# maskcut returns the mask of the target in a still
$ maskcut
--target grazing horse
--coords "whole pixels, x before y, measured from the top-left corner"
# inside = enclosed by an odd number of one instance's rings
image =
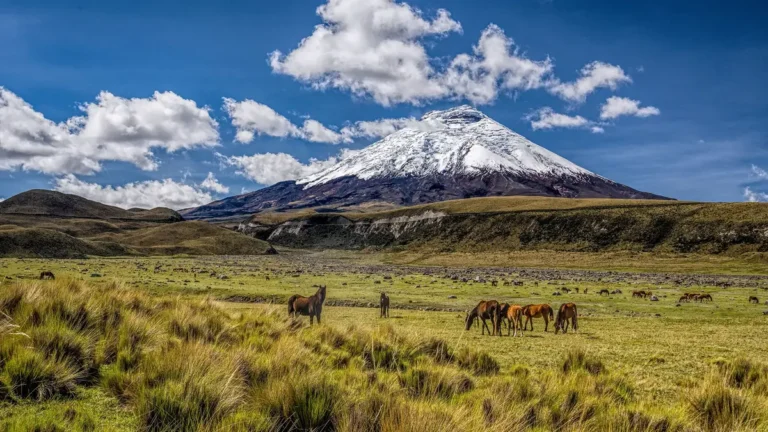
[[[549,320],[554,318],[553,308],[547,304],[541,304],[537,305],[528,305],[523,308],[522,312],[526,319],[523,330],[527,330],[528,323],[530,322],[531,326],[531,331],[533,331],[533,318],[543,317],[545,322],[545,332],[548,331],[548,326]]]
[[[501,305],[499,311],[499,319],[497,320],[498,332],[501,333],[501,326],[506,320],[508,328],[508,336],[510,336],[511,330],[514,329],[514,336],[518,336],[518,329],[520,329],[520,336],[523,337],[522,326],[522,307],[518,305],[511,305],[504,303],[506,304]]]
[[[49,279],[51,280],[55,280],[55,276],[54,276],[53,272],[49,271],[44,271],[40,273],[40,280],[45,280]]]
[[[687,295],[682,295],[678,301],[678,303],[687,302],[689,302],[689,297]]]
[[[380,298],[380,317],[384,318],[388,318],[389,316],[390,298],[385,294],[387,293],[382,292]]]
[[[465,330],[470,330],[473,322],[479,318],[482,322],[481,334],[484,334],[485,330],[488,330],[489,335],[496,335],[497,321],[500,306],[498,302],[494,300],[489,301],[482,301],[473,309],[468,313],[465,319]],[[493,326],[493,332],[491,331],[486,322],[489,318]]]
[[[645,297],[645,292],[643,291],[632,291],[632,297],[634,298],[636,297],[641,298]]]
[[[705,300],[713,301],[713,299],[711,295],[709,294],[702,294],[698,296],[698,300],[701,302],[703,302]]]
[[[298,295],[292,295],[288,301],[288,314],[295,319],[298,315],[310,317],[310,325],[313,325],[313,318],[316,317],[319,325],[321,321],[322,306],[326,297],[326,285],[321,285],[315,294],[309,297],[305,297]]]
[[[749,303],[759,304],[759,299],[755,296],[750,296],[749,299]]]
[[[569,323],[568,320],[571,319],[571,325],[575,333],[578,329],[577,316],[578,316],[576,304],[572,303],[567,303],[561,305],[558,311],[555,323],[555,334],[558,334],[558,330],[562,330],[564,334],[567,333]]]
[[[603,294],[610,295],[610,291],[607,289],[604,289],[600,290],[598,294],[602,296]]]

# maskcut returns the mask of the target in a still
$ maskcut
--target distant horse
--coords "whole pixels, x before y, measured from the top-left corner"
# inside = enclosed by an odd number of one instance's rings
[[[698,297],[698,299],[701,303],[702,302],[705,300],[713,301],[713,299],[711,295],[709,294],[703,294]]]
[[[689,302],[689,297],[687,295],[682,295],[678,301],[678,303],[687,302]]]
[[[576,304],[572,303],[567,303],[561,305],[558,311],[555,323],[555,334],[558,334],[558,330],[562,330],[564,334],[567,333],[569,323],[568,320],[571,319],[571,325],[575,333],[578,329],[577,316],[578,316]]]
[[[326,297],[326,285],[321,285],[315,294],[309,297],[305,297],[298,295],[292,295],[288,301],[288,314],[295,319],[298,315],[310,317],[310,325],[313,325],[313,318],[316,317],[319,325],[321,321],[322,306]]]
[[[602,296],[603,294],[610,295],[610,291],[607,289],[604,289],[600,290],[598,294]]]
[[[501,332],[501,326],[506,320],[508,328],[508,336],[510,336],[511,330],[514,329],[514,336],[516,337],[518,333],[518,329],[520,329],[520,336],[523,337],[522,328],[522,307],[518,305],[511,305],[504,303],[506,304],[501,305],[499,311],[499,318],[497,321],[498,331]]]
[[[388,318],[389,316],[390,298],[385,294],[387,293],[382,292],[380,298],[380,317],[383,318]]]
[[[749,303],[759,304],[759,299],[755,296],[750,296],[749,299]]]
[[[531,331],[533,331],[533,318],[543,317],[545,322],[545,332],[548,331],[548,326],[549,320],[554,318],[553,308],[547,304],[540,304],[538,305],[528,305],[523,308],[522,312],[526,319],[525,324],[523,330],[527,330],[528,323],[532,324],[531,325]]]
[[[470,330],[472,324],[476,319],[480,319],[482,323],[481,335],[488,329],[489,335],[496,335],[498,313],[500,305],[497,301],[493,300],[489,301],[482,301],[473,309],[468,313],[465,319],[465,330]],[[493,333],[487,325],[486,320],[491,320],[493,328]]]
[[[637,297],[640,298],[644,298],[645,296],[645,292],[643,291],[632,291],[632,296],[633,298]]]
[[[50,271],[44,271],[40,273],[40,280],[55,280],[55,278],[54,274]]]

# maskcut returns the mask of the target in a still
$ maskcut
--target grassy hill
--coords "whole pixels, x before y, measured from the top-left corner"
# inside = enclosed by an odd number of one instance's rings
[[[270,246],[267,242],[260,240],[220,227],[201,221],[186,221],[173,224],[152,227],[133,231],[114,233],[109,233],[94,237],[93,240],[123,244],[143,254],[153,255],[189,254],[196,255],[256,255],[265,253]]]
[[[271,247],[268,243],[224,228],[201,222],[183,222],[183,218],[175,211],[164,208],[126,210],[88,200],[81,197],[52,191],[33,190],[12,197],[0,204],[0,256],[59,258],[71,258],[88,256],[157,255],[189,254],[194,255],[244,255],[263,254]]]
[[[51,217],[136,220],[163,222],[175,222],[183,219],[177,212],[166,208],[157,208],[149,210],[134,209],[126,210],[116,207],[103,204],[77,196],[48,190],[31,190],[12,197],[0,203],[0,214],[21,215],[41,215]]]

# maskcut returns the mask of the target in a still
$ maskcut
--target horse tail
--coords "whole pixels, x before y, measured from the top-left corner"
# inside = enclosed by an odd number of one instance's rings
[[[298,296],[299,295],[294,295],[290,297],[288,301],[288,311],[289,315],[295,312],[294,306],[294,302]]]
[[[578,330],[578,316],[577,307],[574,303],[574,309],[573,324],[574,330]]]
[[[553,320],[554,316],[553,308],[549,307],[549,316],[551,320],[552,318]],[[560,311],[559,313],[558,311],[558,317],[559,315]]]
[[[558,324],[562,321],[561,320],[563,313],[563,307],[560,307],[557,314],[556,321],[555,319],[556,324]],[[552,310],[552,309],[550,309],[550,316],[551,318]]]

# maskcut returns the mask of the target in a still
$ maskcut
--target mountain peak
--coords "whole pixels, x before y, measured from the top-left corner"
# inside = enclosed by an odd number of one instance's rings
[[[422,121],[430,121],[437,120],[449,124],[457,123],[456,124],[474,123],[482,120],[488,118],[485,114],[473,107],[468,105],[464,105],[444,110],[439,110],[431,111],[422,116]]]
[[[400,178],[442,175],[475,175],[490,172],[520,176],[543,175],[558,177],[596,176],[592,173],[530,141],[470,106],[465,105],[446,110],[430,112],[424,115],[419,125],[400,130],[371,145],[324,171],[298,181],[307,188],[326,183],[344,177],[356,177],[362,180],[377,178]]]

